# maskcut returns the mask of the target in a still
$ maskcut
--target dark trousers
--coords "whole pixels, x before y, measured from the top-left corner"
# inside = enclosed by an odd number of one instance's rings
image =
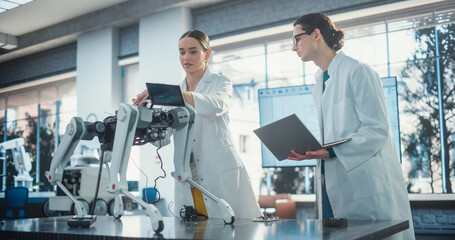
[[[325,180],[325,167],[324,160],[322,160],[321,163],[321,170],[322,190],[322,203],[323,219],[334,218],[334,217],[331,205],[327,194]]]

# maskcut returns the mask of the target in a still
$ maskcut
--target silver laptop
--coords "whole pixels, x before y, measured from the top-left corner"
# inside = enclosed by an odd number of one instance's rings
[[[289,116],[266,125],[253,131],[278,160],[285,160],[290,156],[292,156],[291,151],[293,149],[302,154],[309,150],[317,150],[323,148],[327,148],[341,144],[351,140],[351,138],[328,143],[323,145],[322,146],[295,114]]]

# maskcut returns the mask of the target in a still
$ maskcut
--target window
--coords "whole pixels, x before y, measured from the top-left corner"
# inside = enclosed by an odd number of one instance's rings
[[[15,108],[13,108],[6,112],[6,116],[9,120],[6,125],[7,127],[7,129],[13,129],[11,130],[17,129],[17,112]],[[4,113],[3,115],[5,115]]]
[[[59,137],[66,131],[65,127],[60,127],[60,122],[68,123],[72,117],[76,115],[76,83],[75,78],[72,78],[63,80],[2,93],[0,100],[0,107],[2,121],[0,121],[2,132],[0,132],[0,141],[18,138],[24,138],[26,151],[30,154],[32,165],[31,175],[35,177],[35,182],[43,182],[40,186],[40,190],[48,190],[53,189],[45,179],[44,173],[49,167],[55,148],[56,142],[58,145]],[[14,185],[13,177],[11,174],[7,177],[6,186]],[[36,175],[38,165],[40,174]]]
[[[453,77],[455,69],[455,52],[452,47],[455,43],[453,35],[455,28],[453,14],[435,13],[437,25],[433,17],[433,13],[412,18],[384,22],[360,28],[350,27],[345,32],[345,44],[342,51],[351,56],[367,63],[382,77],[394,76],[398,78],[400,128],[401,134],[402,169],[406,179],[409,193],[452,193],[455,180],[455,89],[455,82]],[[233,126],[244,126],[241,138],[257,140],[257,137],[250,133],[259,126],[257,96],[250,98],[261,88],[310,84],[314,84],[314,75],[318,69],[313,63],[302,63],[291,49],[292,44],[289,38],[281,41],[267,42],[259,45],[215,52],[211,66],[221,73],[232,79],[234,87],[233,104],[230,112]],[[260,141],[253,141],[247,161],[261,162]],[[299,192],[309,193],[312,185],[306,182],[313,177],[308,170],[304,171],[297,169],[300,177],[308,175],[305,179],[306,189]],[[253,183],[263,183],[265,174],[248,169]],[[283,172],[278,168],[275,173]],[[437,45],[440,51],[435,51]],[[298,186],[294,189],[303,189]],[[248,109],[246,115],[244,108]],[[241,151],[242,145],[238,144]]]

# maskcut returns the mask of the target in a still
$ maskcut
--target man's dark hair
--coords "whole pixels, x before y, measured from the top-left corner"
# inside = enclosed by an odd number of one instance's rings
[[[325,15],[321,13],[312,13],[310,14],[302,15],[295,21],[294,26],[300,25],[301,29],[310,34],[317,28],[319,29],[324,39],[328,46],[336,51],[340,50],[343,46],[344,42],[343,40],[344,36],[344,32],[340,29],[336,28],[334,23]]]

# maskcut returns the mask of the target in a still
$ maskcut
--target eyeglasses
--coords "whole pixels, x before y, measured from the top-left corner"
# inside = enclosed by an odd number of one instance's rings
[[[304,35],[311,35],[311,32],[306,32],[298,34],[294,36],[293,37],[293,45],[295,46],[297,45],[299,40],[298,37]]]

